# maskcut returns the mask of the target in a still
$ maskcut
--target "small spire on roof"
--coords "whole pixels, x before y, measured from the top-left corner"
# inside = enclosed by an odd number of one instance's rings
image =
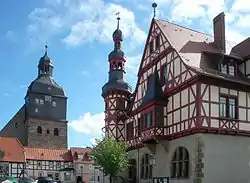
[[[154,13],[154,14],[153,18],[155,18],[156,14],[156,10],[157,4],[155,1],[152,5]]]
[[[45,45],[45,55],[47,55],[48,51],[48,45],[46,40]]]
[[[119,29],[119,25],[120,17],[120,12],[118,12],[114,15],[117,15],[117,22],[118,20],[117,25],[117,29]]]

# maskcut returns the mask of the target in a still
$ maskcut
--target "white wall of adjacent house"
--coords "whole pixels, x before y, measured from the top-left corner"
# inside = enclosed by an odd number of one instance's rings
[[[250,78],[250,60],[248,60],[243,62],[238,66],[240,71],[246,76],[249,78]]]
[[[159,143],[156,147],[155,164],[153,167],[153,177],[170,177],[170,183],[193,183],[197,175],[201,175],[202,183],[246,183],[250,182],[250,137],[226,136],[227,135],[204,134],[195,134],[187,137],[183,137],[169,142],[169,146],[167,152]],[[180,147],[187,149],[189,155],[188,174],[188,178],[171,178],[172,173],[174,153]],[[133,150],[128,152],[130,158],[135,158],[137,162],[137,166],[139,169],[138,175],[141,175],[142,169],[141,162],[143,155],[148,154],[154,155],[145,147],[139,149],[139,158],[138,155],[138,150]],[[149,183],[152,179],[140,177],[138,183]],[[203,165],[201,165],[201,169],[198,171],[199,164],[198,163],[199,156]],[[200,152],[198,152],[199,144],[200,141]],[[177,162],[181,164],[181,161]]]

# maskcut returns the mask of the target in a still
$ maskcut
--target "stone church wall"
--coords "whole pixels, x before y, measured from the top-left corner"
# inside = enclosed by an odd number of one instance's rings
[[[25,127],[25,106],[24,104],[21,108],[8,123],[4,126],[0,132],[0,136],[5,137],[11,137],[18,138],[20,142],[24,145],[28,144],[27,143],[27,133]]]
[[[28,128],[28,142],[27,146],[32,147],[55,148],[67,148],[67,123],[65,122],[60,122],[48,121],[36,119],[29,119],[27,120]],[[37,129],[39,125],[42,129],[42,134],[37,133]],[[57,128],[59,133],[57,137],[54,134],[54,129]]]

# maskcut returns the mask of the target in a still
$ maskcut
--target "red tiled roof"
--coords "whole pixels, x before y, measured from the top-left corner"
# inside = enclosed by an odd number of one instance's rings
[[[207,52],[217,53],[221,53],[221,50],[214,44],[214,40],[213,36],[193,30],[164,20],[155,20],[157,24],[165,35],[172,46],[179,54],[182,59],[185,63],[186,64],[192,67],[200,68],[205,63],[202,63],[207,61],[202,58],[202,52],[206,51]],[[232,49],[236,44],[228,41],[226,41],[226,53],[228,54],[230,53]]]
[[[91,152],[92,149],[90,148],[85,148],[74,147],[70,148],[70,149],[72,156],[74,162],[89,163],[93,163],[93,161],[91,161],[90,156],[89,156]]]
[[[10,162],[23,163],[25,162],[24,148],[23,147],[19,141],[18,139],[14,138],[0,137],[0,150],[4,152],[3,155],[3,157],[0,157],[0,161],[6,162]]]
[[[60,149],[44,148],[40,148],[24,147],[25,151],[25,153],[26,159],[33,160],[41,160],[58,161],[72,161],[72,157],[70,151],[67,149]]]

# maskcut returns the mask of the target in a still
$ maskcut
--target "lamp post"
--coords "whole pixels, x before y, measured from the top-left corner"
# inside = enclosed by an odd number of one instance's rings
[[[149,159],[149,164],[153,166],[155,166],[156,157],[154,156],[150,156]]]
[[[149,158],[149,163],[152,167],[152,178],[153,180],[154,168],[156,160],[156,157],[151,155]]]

